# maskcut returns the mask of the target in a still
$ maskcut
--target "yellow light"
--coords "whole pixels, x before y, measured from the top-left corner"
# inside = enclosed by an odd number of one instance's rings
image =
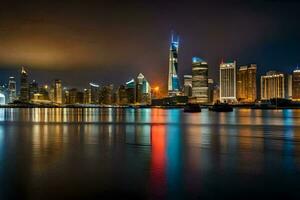
[[[158,86],[153,89],[157,92],[159,91],[159,87]]]

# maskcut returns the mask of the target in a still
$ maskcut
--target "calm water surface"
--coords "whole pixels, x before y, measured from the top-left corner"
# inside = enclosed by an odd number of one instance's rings
[[[249,199],[263,197],[267,198],[300,199],[300,110],[261,110],[237,109],[231,113],[215,113],[204,110],[200,113],[184,113],[179,109],[166,110],[160,109],[22,109],[2,109],[0,111],[0,199],[110,199],[114,198],[125,199],[230,199],[234,198]]]

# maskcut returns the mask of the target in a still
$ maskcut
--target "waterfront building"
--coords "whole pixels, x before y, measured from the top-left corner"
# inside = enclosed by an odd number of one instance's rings
[[[111,83],[110,85],[104,86],[101,87],[99,99],[100,104],[108,105],[112,105],[113,90],[113,86]]]
[[[13,103],[17,98],[17,94],[16,81],[14,77],[9,77],[8,88],[8,99],[9,97],[8,101],[9,103]]]
[[[207,62],[206,62],[200,58],[196,57],[195,56],[192,60],[192,102],[195,103],[208,103],[208,66]]]
[[[208,79],[208,103],[212,104],[213,103],[214,93],[214,88],[215,84],[213,79]]]
[[[97,84],[93,83],[89,83],[90,87],[91,95],[91,103],[94,104],[99,104],[99,97],[100,93],[99,95],[100,90],[100,86]]]
[[[288,84],[287,82],[288,86],[287,93],[287,98],[291,100],[293,99],[293,74],[289,74],[288,77]]]
[[[91,89],[84,89],[83,95],[84,95],[83,99],[83,103],[86,104],[91,104]]]
[[[130,104],[134,104],[136,101],[136,84],[134,79],[129,80],[131,81],[126,82],[126,91],[129,105]]]
[[[35,94],[39,92],[38,84],[34,79],[29,85],[29,91],[30,99],[31,101],[34,97],[34,93]]]
[[[219,85],[215,84],[217,85],[214,85],[213,90],[213,99],[212,103],[216,103],[220,102],[220,89]]]
[[[192,95],[192,75],[184,75],[184,96],[186,96],[191,97]]]
[[[63,103],[62,99],[63,101],[62,94],[62,84],[61,80],[57,79],[55,80],[54,81],[54,103],[58,104],[62,104]]]
[[[228,63],[223,63],[223,61],[220,65],[220,101],[222,102],[226,102],[231,103],[236,102],[236,61]]]
[[[257,98],[256,79],[257,69],[257,65],[255,64],[252,64],[248,65],[242,66],[238,69],[237,74],[237,100],[240,102],[244,102],[251,103],[255,102]]]
[[[28,78],[28,74],[23,66],[21,70],[20,83],[20,101],[25,102],[29,102],[29,87]]]
[[[180,92],[180,87],[178,75],[178,57],[179,41],[179,37],[172,33],[170,46],[169,53],[169,64],[168,83],[168,95],[171,96],[175,96],[179,94]]]
[[[297,69],[293,71],[292,80],[292,99],[296,101],[300,101],[300,70],[298,69]]]
[[[127,88],[123,85],[119,86],[119,87],[117,91],[118,91],[118,104],[123,105],[129,104],[128,103],[128,99],[126,89]]]
[[[261,76],[261,99],[264,100],[269,100],[273,98],[286,98],[285,87],[286,87],[285,82],[285,75],[282,73],[281,73],[274,71],[270,71],[266,73],[266,75]]]
[[[149,83],[146,79],[142,73],[141,73],[137,76],[136,83],[136,103],[143,104],[150,104],[151,102],[151,88]]]

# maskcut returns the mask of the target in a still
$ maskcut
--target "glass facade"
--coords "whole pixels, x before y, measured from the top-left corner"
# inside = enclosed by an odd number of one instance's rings
[[[195,57],[193,58],[192,69],[192,92],[193,102],[198,103],[208,103],[208,64],[200,58]]]
[[[220,101],[223,102],[236,102],[236,63],[235,61],[231,63],[221,63],[220,66]]]
[[[178,58],[179,40],[179,36],[175,37],[173,33],[172,35],[170,47],[169,56],[169,65],[168,84],[168,92],[169,96],[174,96],[178,94],[180,89],[180,87],[178,75]]]

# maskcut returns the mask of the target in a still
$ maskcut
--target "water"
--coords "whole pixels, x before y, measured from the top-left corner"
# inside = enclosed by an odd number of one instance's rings
[[[165,110],[159,109],[46,109],[0,109],[0,199],[110,199],[114,198],[127,199],[226,199],[238,198],[243,199],[264,198],[300,199],[300,110],[264,110],[237,109],[230,113],[215,113],[204,110],[200,113],[184,113],[179,109]]]

